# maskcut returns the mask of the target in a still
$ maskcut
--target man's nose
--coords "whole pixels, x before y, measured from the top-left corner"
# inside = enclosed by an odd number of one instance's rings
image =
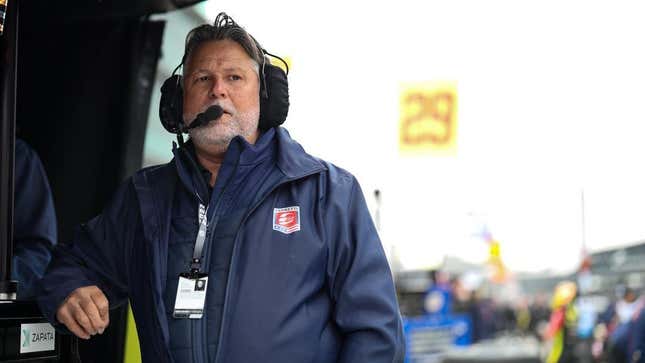
[[[224,83],[222,80],[216,79],[214,79],[210,90],[210,97],[215,99],[224,98],[226,97],[226,91]]]

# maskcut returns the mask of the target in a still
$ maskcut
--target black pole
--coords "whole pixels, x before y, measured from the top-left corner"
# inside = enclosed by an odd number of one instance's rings
[[[18,33],[18,0],[11,0],[7,5],[6,20],[3,33],[0,39],[2,69],[0,75],[0,85],[1,89],[0,102],[0,236],[0,300],[16,300],[17,282],[11,280],[11,265],[13,253],[13,220],[14,202],[15,124],[16,102],[16,88]]]

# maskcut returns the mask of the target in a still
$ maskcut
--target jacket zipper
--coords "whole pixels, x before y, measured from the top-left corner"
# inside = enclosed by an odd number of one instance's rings
[[[219,198],[215,204],[215,208],[212,214],[212,220],[209,224],[207,218],[206,240],[203,251],[203,271],[207,272],[210,261],[210,248],[213,242],[214,231],[215,231],[220,217],[219,212],[222,202],[235,175],[239,164],[239,157],[232,172],[221,193]],[[195,340],[194,338],[193,352],[197,363],[203,362],[206,363],[208,359],[207,324],[207,301],[205,301],[204,309],[202,318],[195,321],[193,328]]]
[[[278,183],[273,187],[252,206],[242,220],[235,235],[233,251],[229,265],[229,270],[225,292],[223,309],[222,310],[222,318],[219,330],[219,338],[217,344],[215,358],[215,363],[219,363],[220,359],[222,341],[224,337],[223,333],[224,331],[226,321],[229,302],[229,290],[231,287],[231,283],[234,272],[234,263],[237,257],[239,250],[239,245],[238,241],[239,237],[239,233],[242,227],[253,212],[264,202],[266,198],[283,185],[321,172],[325,170],[324,168],[320,168],[309,173],[296,177],[284,180]]]

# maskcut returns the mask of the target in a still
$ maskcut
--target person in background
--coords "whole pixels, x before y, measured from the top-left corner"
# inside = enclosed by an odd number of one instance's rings
[[[638,296],[634,290],[630,287],[626,287],[623,295],[622,299],[616,302],[615,309],[615,313],[618,321],[618,325],[625,324],[632,320],[633,316],[639,305]]]
[[[545,329],[548,325],[548,323],[550,316],[550,311],[548,305],[548,299],[544,293],[537,293],[534,297],[530,307],[531,320],[530,321],[530,326],[529,328],[533,336],[537,338],[541,338]]]
[[[521,335],[526,336],[530,334],[530,329],[532,317],[531,312],[529,305],[529,300],[527,296],[522,296],[517,302],[515,307],[516,325],[516,329]]]
[[[611,363],[629,362],[629,354],[628,349],[630,336],[633,325],[633,318],[639,306],[640,302],[636,293],[632,288],[625,287],[622,298],[615,303],[614,315],[612,319],[614,328],[610,331],[607,341],[607,347],[609,359]]]
[[[51,251],[57,240],[57,232],[56,217],[52,195],[48,180],[40,159],[36,153],[27,143],[20,139],[16,139],[15,146],[14,200],[12,279],[18,281],[18,300],[34,299],[37,289],[37,282],[43,275],[51,257]]]
[[[645,296],[641,296],[638,300],[638,304],[635,310],[635,312],[632,318],[632,322],[628,340],[627,355],[628,363],[645,363]]]
[[[545,363],[573,363],[578,361],[575,355],[575,349],[577,341],[577,313],[574,300],[577,294],[577,287],[575,283],[570,281],[564,281],[557,284],[555,289],[552,304],[552,310],[549,324],[544,334],[544,340],[551,340],[552,344],[551,349]]]

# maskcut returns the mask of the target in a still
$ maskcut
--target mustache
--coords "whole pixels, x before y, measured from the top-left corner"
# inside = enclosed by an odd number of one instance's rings
[[[213,102],[204,107],[199,113],[205,112],[209,107],[213,106],[217,106],[221,107],[224,113],[227,113],[231,115],[235,113],[235,108],[230,105],[226,105],[220,102]]]

